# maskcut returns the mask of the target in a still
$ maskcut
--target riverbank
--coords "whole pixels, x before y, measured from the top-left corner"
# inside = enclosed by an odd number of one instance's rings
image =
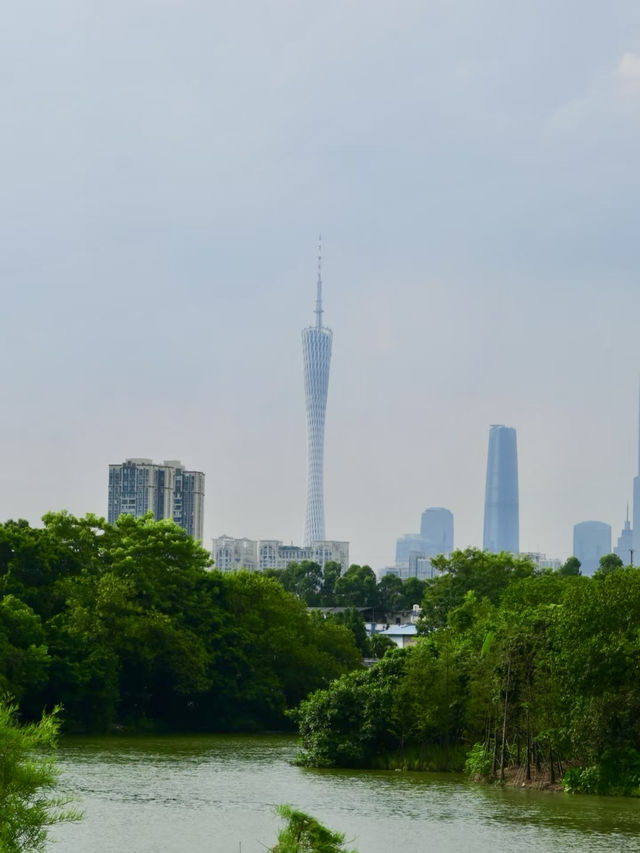
[[[530,768],[530,778],[527,778],[526,767],[513,767],[505,768],[503,780],[498,777],[490,781],[497,784],[515,788],[525,788],[538,791],[543,791],[557,793],[564,793],[565,791],[562,781],[562,775],[556,772],[554,781],[551,781],[550,774],[548,766],[542,765],[539,771],[534,767]]]

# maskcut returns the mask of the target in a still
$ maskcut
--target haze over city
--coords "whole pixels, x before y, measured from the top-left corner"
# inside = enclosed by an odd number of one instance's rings
[[[324,323],[333,329],[324,468],[326,538],[351,541],[350,560],[379,567],[393,563],[396,536],[416,530],[425,506],[447,506],[455,515],[455,546],[481,545],[488,425],[505,424],[517,428],[520,496],[520,548],[563,558],[571,553],[573,524],[590,518],[606,521],[618,536],[638,466],[639,258],[640,7],[636,3],[464,2],[213,4],[198,1],[13,3],[2,11],[0,31],[3,191],[0,196],[1,270],[4,292],[1,519],[24,517],[35,523],[46,510],[106,513],[108,464],[133,456],[176,460],[206,473],[205,546],[215,534],[302,541],[305,503],[305,426],[301,329],[314,323],[317,233],[323,234]]]

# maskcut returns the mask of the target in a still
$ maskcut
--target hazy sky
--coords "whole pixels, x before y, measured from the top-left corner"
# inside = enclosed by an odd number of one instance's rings
[[[571,552],[573,523],[588,519],[606,520],[619,534],[638,461],[638,378],[640,374],[640,4],[635,0],[499,0],[326,0],[322,3],[171,0],[21,0],[0,9],[0,275],[3,297],[0,518],[38,519],[49,508],[106,514],[108,464],[132,456],[175,459],[207,473],[205,539],[224,534],[301,542],[304,527],[305,423],[300,331],[314,320],[316,235],[323,233],[324,322],[335,330],[326,431],[325,502],[328,538],[351,540],[351,560],[379,567],[392,563],[397,535],[417,531],[424,507],[446,505],[455,515],[455,545],[481,544],[488,430],[493,422],[517,427],[519,450],[521,548],[564,558]]]

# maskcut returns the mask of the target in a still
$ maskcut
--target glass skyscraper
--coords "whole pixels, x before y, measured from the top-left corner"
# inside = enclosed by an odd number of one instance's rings
[[[483,548],[489,552],[496,553],[503,551],[514,553],[519,553],[519,512],[517,450],[516,432],[514,428],[501,425],[492,425],[490,429],[487,468],[485,499]]]
[[[323,473],[325,419],[332,341],[332,331],[322,325],[322,296],[321,257],[319,252],[316,304],[315,310],[316,320],[315,325],[304,329],[302,335],[304,366],[304,380],[307,422],[307,489],[304,545],[308,546],[317,541],[325,540]]]
[[[639,407],[638,430],[639,447],[638,450],[638,472],[634,478],[633,483],[633,506],[632,529],[632,548],[634,552],[634,557],[633,561],[630,554],[623,558],[625,564],[632,562],[637,565],[640,561],[640,392],[639,395]]]

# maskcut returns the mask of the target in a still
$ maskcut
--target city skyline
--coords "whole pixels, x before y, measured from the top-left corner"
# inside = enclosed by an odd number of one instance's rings
[[[640,5],[533,2],[349,3],[218,6],[199,0],[149,5],[117,0],[87,10],[55,0],[38,8],[12,3],[0,33],[4,114],[0,273],[4,291],[1,519],[24,518],[35,524],[49,509],[107,515],[105,472],[108,463],[134,456],[187,459],[207,473],[204,542],[222,534],[300,542],[305,510],[305,414],[299,332],[309,311],[317,233],[325,239],[323,266],[334,336],[324,462],[326,535],[351,542],[350,560],[375,566],[391,565],[397,534],[416,527],[416,515],[426,506],[448,506],[455,516],[457,547],[482,544],[487,426],[505,422],[519,430],[520,549],[563,558],[571,554],[573,524],[597,518],[620,530],[638,466],[636,326],[640,313],[638,211],[640,204]]]

